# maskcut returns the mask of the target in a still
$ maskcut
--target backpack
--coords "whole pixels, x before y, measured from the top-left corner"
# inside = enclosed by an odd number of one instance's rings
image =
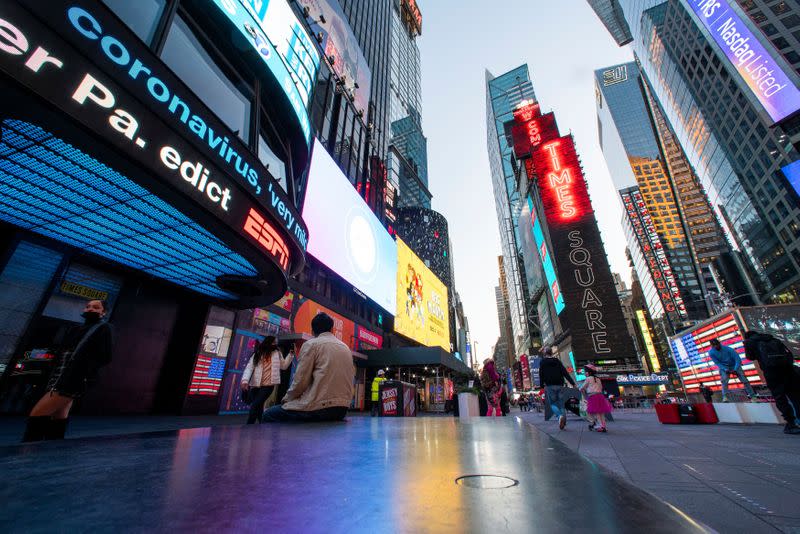
[[[779,339],[773,337],[767,340],[759,342],[758,346],[760,355],[760,362],[763,367],[770,368],[792,366],[795,361],[791,352]]]
[[[484,370],[481,372],[480,379],[481,386],[486,390],[490,390],[493,386],[494,382],[488,372]]]

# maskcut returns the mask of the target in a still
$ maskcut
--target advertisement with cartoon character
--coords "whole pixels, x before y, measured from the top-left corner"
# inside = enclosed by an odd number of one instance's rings
[[[395,331],[428,346],[439,346],[450,352],[448,300],[446,287],[411,249],[398,237],[397,244],[398,267],[397,272],[397,312],[395,318]]]

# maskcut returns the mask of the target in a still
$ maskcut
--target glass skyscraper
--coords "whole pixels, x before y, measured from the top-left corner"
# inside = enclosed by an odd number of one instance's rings
[[[528,293],[522,256],[521,243],[517,222],[525,201],[518,192],[515,173],[512,165],[513,151],[505,125],[513,121],[513,110],[523,101],[536,100],[527,65],[523,65],[497,77],[486,71],[487,94],[487,147],[494,193],[496,210],[501,239],[502,252],[513,338],[512,343],[515,354],[527,353],[532,344],[528,319]]]
[[[657,110],[652,109],[638,66],[635,61],[595,71],[599,137],[613,179],[623,196],[624,217],[631,218],[625,225],[628,241],[652,316],[658,318],[664,311],[674,329],[687,323],[708,317],[708,311],[705,301],[705,281],[702,276],[703,266],[694,253],[692,242],[695,236],[691,231],[703,207],[700,203],[685,217],[679,202],[680,191],[671,172],[670,161],[683,180],[685,171],[692,175],[690,169],[678,168],[677,163],[682,154],[668,133],[660,131],[668,128],[664,121],[656,122]],[[680,184],[684,189],[699,188],[696,179],[694,184]],[[652,298],[652,293],[661,298],[659,303]],[[706,203],[705,214],[710,216],[710,209]],[[665,155],[671,149],[670,159]]]
[[[407,1],[392,0],[390,78],[390,143],[388,167],[390,185],[397,189],[397,207],[420,207],[431,208],[431,194],[428,189],[427,150],[427,140],[423,134],[421,120],[422,99],[421,94],[421,70],[420,53],[416,39],[421,29],[410,14],[411,6]]]
[[[800,121],[795,115],[774,120],[758,96],[747,84],[747,78],[728,57],[687,2],[676,0],[618,0],[632,34],[634,50],[653,93],[700,181],[730,242],[737,251],[747,278],[748,295],[758,302],[787,302],[800,300],[800,203],[780,169],[799,159]],[[795,90],[800,80],[795,69],[797,38],[792,32],[800,29],[800,6],[794,3],[770,0],[723,1],[726,16],[741,29],[753,33],[752,43],[764,49],[762,57],[774,65],[774,71],[788,78],[787,91]]]

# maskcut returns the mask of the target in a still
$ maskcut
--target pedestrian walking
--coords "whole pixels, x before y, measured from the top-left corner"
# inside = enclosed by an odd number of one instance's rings
[[[587,402],[586,412],[589,418],[589,430],[594,430],[599,422],[598,432],[606,432],[606,415],[612,412],[612,406],[603,393],[602,381],[596,376],[598,368],[590,363],[583,368],[587,377],[580,389],[586,398]]]
[[[353,383],[355,376],[352,351],[345,343],[335,337],[332,331],[334,324],[334,319],[324,313],[319,313],[310,321],[314,338],[305,342],[298,357],[298,365],[290,387],[280,404],[271,407],[265,411],[262,418],[262,422],[311,422],[340,421],[345,418],[353,397]]]
[[[505,379],[501,379],[501,384],[500,405],[503,416],[507,416],[510,411],[510,403],[509,398],[507,392],[507,384]]]
[[[380,403],[379,390],[380,384],[386,380],[385,373],[383,369],[377,371],[377,374],[371,384],[371,416],[373,417],[379,415],[380,409]]]
[[[111,361],[113,349],[113,328],[104,320],[107,310],[107,303],[101,300],[91,300],[86,303],[82,316],[84,320],[83,325],[70,329],[61,345],[52,351],[56,356],[57,367],[51,376],[44,395],[33,408],[28,418],[22,442],[63,439],[66,431],[70,411],[75,400],[81,398],[96,379],[99,369]]]
[[[553,413],[558,419],[559,423],[559,427],[562,431],[566,425],[566,418],[564,405],[563,390],[564,383],[570,383],[574,388],[575,382],[558,357],[555,349],[547,351],[540,365],[540,387],[545,388],[545,398]]]
[[[245,393],[250,405],[247,424],[253,424],[257,421],[261,423],[265,403],[272,393],[275,387],[281,383],[281,371],[288,369],[292,362],[293,352],[284,357],[280,351],[274,336],[267,336],[258,346],[249,360],[242,375],[241,388]]]
[[[784,343],[770,334],[749,331],[744,334],[745,340],[745,349],[748,359],[758,361],[764,375],[767,386],[770,390],[775,401],[776,406],[786,421],[783,433],[790,434],[800,434],[800,370],[794,364],[794,358],[790,350]]]
[[[728,384],[731,374],[737,376],[744,386],[748,398],[752,398],[755,394],[753,389],[743,371],[741,359],[738,353],[730,347],[722,345],[718,338],[711,339],[711,347],[707,354],[712,361],[716,364],[719,370],[722,393],[722,402],[728,402]]]
[[[710,387],[706,386],[704,383],[700,383],[699,390],[704,399],[706,403],[711,403],[713,396],[713,392]]]
[[[493,358],[486,358],[480,377],[481,384],[485,393],[488,407],[487,416],[492,416],[493,412],[495,416],[501,416],[502,413],[500,404],[501,396],[500,377],[496,370]]]

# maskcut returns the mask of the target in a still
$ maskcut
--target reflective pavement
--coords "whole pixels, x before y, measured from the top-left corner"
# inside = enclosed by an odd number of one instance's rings
[[[101,530],[105,531],[157,531],[402,532],[697,532],[703,529],[682,513],[602,469],[544,433],[515,418],[461,420],[450,418],[377,419],[351,416],[346,423],[298,426],[280,425],[200,428],[112,437],[80,439],[0,448],[0,532]],[[456,479],[469,474],[511,478],[470,478],[457,485]]]

